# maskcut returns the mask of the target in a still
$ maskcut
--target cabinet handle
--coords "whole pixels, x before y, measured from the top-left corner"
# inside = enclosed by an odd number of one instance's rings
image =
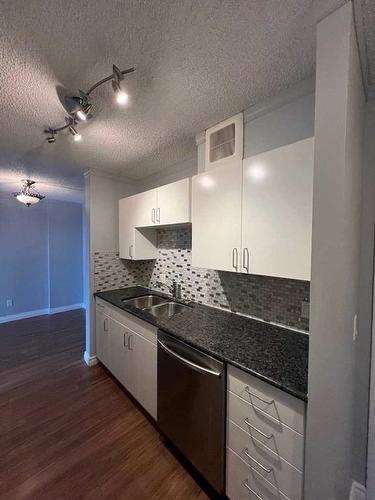
[[[126,349],[127,346],[126,337],[127,333],[124,333],[123,338],[123,344]]]
[[[265,500],[259,495],[249,486],[247,478],[243,484],[243,486],[247,488],[247,490],[251,492],[254,496],[260,500]]]
[[[103,328],[106,333],[108,330],[108,318],[105,318],[103,324]]]
[[[129,257],[132,258],[133,258],[132,251],[132,249],[133,245],[130,245],[129,248]]]
[[[244,390],[251,396],[256,398],[261,401],[267,405],[271,405],[274,404],[274,399],[270,400],[267,400],[252,392],[250,390],[248,386],[246,386]]]
[[[133,335],[131,335],[133,334],[129,335],[128,340],[128,349],[132,351],[133,349],[133,345],[132,341]]]
[[[237,248],[233,248],[232,253],[232,264],[233,268],[237,271],[238,269],[238,252]]]
[[[159,206],[157,209],[157,222],[160,223],[161,217],[161,210]]]
[[[152,223],[155,223],[155,208],[153,208],[152,211],[152,215],[151,220],[152,218]]]
[[[246,246],[243,250],[243,267],[249,274],[249,251],[247,247]]]
[[[274,435],[272,434],[267,435],[259,429],[250,423],[250,422],[247,417],[244,422],[245,422],[247,426],[248,426],[252,429],[259,433],[259,434],[268,440],[274,437]]]
[[[273,468],[268,468],[263,465],[249,454],[247,447],[244,451],[244,453],[248,459],[255,463],[258,466],[265,472],[267,473],[271,473],[273,470]]]

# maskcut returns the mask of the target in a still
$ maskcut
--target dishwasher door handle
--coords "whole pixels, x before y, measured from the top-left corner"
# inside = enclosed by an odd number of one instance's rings
[[[176,358],[187,366],[199,372],[209,374],[218,377],[220,377],[222,373],[205,367],[203,367],[189,360],[178,354],[163,343],[159,340],[158,341],[158,345],[170,355]]]

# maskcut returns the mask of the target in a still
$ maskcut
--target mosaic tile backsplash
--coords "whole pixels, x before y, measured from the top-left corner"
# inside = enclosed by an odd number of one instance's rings
[[[94,280],[95,292],[137,285],[145,286],[154,289],[167,291],[158,284],[166,277],[168,282],[174,279],[181,284],[182,298],[248,315],[272,322],[308,331],[309,327],[309,320],[301,317],[301,301],[309,301],[310,283],[305,281],[241,274],[196,268],[191,266],[191,227],[158,230],[158,256],[156,260],[148,261],[130,261],[120,259],[118,253],[94,252]]]

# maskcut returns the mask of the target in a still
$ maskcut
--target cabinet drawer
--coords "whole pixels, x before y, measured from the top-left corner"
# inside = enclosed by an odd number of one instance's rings
[[[261,444],[261,442],[238,427],[232,421],[227,421],[227,443],[229,448],[242,458],[242,460],[254,469],[262,476],[273,485],[292,500],[301,500],[302,496],[303,476],[301,472],[277,455]]]
[[[103,301],[99,302],[104,305],[105,309],[105,313],[120,323],[124,326],[137,333],[154,344],[156,345],[157,341],[157,328],[131,314],[124,311]]]
[[[304,402],[241,370],[229,365],[228,368],[228,389],[272,417],[284,423],[301,434],[304,434],[304,426],[305,404]]]
[[[303,461],[304,437],[300,434],[291,429],[281,422],[276,420],[262,412],[233,393],[228,392],[228,418],[240,427],[246,432],[252,435],[268,448],[279,456],[287,461],[301,471],[303,470]]]
[[[239,458],[232,450],[228,449],[227,452],[227,475],[226,494],[230,500],[288,500],[288,497],[286,496],[265,480],[258,473]],[[253,494],[250,489],[254,492]]]
[[[96,298],[96,307],[98,312],[99,310],[101,314],[102,313],[108,315],[109,313],[109,304],[101,299],[100,298]]]

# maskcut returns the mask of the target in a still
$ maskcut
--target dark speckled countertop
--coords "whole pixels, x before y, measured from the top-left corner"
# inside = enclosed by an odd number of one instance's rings
[[[151,293],[160,296],[170,298],[164,294],[142,287],[132,287],[96,293],[95,295],[115,306],[140,318],[175,336],[185,342],[223,361],[227,362],[244,370],[303,400],[307,401],[308,343],[308,335],[236,314],[192,302],[187,302],[191,307],[165,321],[159,320],[146,311],[135,308],[124,304],[121,300]]]

